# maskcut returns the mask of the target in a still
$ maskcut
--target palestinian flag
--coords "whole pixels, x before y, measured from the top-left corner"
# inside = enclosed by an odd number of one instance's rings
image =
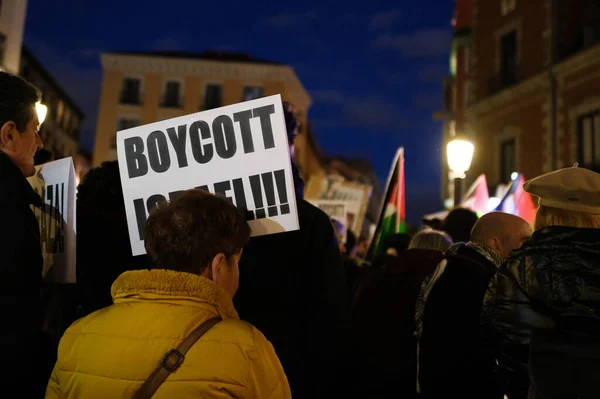
[[[397,150],[388,179],[381,209],[380,216],[373,240],[370,246],[369,255],[376,253],[380,253],[383,249],[383,244],[388,237],[394,234],[405,232],[405,196],[404,161],[404,148],[402,147]]]

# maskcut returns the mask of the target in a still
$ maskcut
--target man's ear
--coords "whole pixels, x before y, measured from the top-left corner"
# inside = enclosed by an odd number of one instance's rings
[[[488,247],[498,253],[500,251],[501,247],[501,243],[499,238],[497,237],[490,237],[488,241]]]
[[[222,253],[218,253],[213,259],[210,265],[210,276],[209,278],[214,281],[215,276],[219,276],[221,273],[221,268],[225,266],[226,266],[226,260],[227,260],[224,254]]]
[[[0,128],[0,148],[4,148],[10,150],[14,148],[15,135],[19,134],[13,121],[6,121]]]

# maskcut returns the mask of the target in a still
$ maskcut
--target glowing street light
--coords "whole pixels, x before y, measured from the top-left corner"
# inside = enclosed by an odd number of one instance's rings
[[[447,153],[448,165],[454,178],[454,205],[457,206],[461,203],[463,191],[463,181],[465,177],[465,172],[469,170],[472,161],[474,150],[474,146],[471,142],[464,139],[456,138],[447,143]]]
[[[44,121],[47,115],[47,110],[48,112],[47,106],[41,103],[41,102],[37,102],[39,103],[36,103],[36,108],[39,124],[41,125]]]

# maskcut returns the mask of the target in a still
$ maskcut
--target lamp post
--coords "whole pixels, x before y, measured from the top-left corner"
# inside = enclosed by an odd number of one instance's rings
[[[474,146],[471,142],[464,139],[455,138],[447,143],[447,153],[448,165],[452,173],[454,180],[454,206],[458,206],[461,202],[464,188],[463,186],[466,171],[468,171],[471,165],[474,150]]]
[[[43,123],[46,117],[47,113],[47,106],[41,103],[41,102],[37,102],[39,103],[36,103],[36,110],[38,118],[38,121],[40,125]]]

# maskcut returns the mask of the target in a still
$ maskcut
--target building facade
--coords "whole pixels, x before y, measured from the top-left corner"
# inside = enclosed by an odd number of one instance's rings
[[[6,71],[16,75],[20,70],[21,50],[23,39],[23,35],[27,4],[27,0],[2,0],[0,3],[0,71]]]
[[[36,154],[36,164],[72,156],[74,163],[79,153],[79,137],[84,118],[83,112],[66,92],[34,56],[27,47],[23,46],[20,67],[20,76],[34,85],[42,92],[42,103],[47,106],[48,112],[39,133],[44,143],[44,149]]]
[[[464,64],[469,72],[461,83],[464,101],[458,101],[458,95],[453,96],[456,103],[454,117],[456,130],[474,139],[475,151],[469,178],[472,182],[480,173],[485,173],[490,188],[510,181],[512,172],[522,172],[528,179],[558,168],[566,167],[578,162],[580,166],[600,171],[600,29],[600,8],[595,0],[544,0],[535,2],[523,0],[471,0],[470,8],[471,28]],[[459,114],[464,114],[464,121],[460,120]]]
[[[195,54],[171,52],[167,53],[102,53],[103,78],[92,166],[97,166],[103,161],[116,159],[116,132],[123,129],[219,107],[270,95],[281,94],[284,101],[294,104],[301,122],[300,134],[296,142],[295,157],[302,172],[306,177],[316,173],[322,167],[314,137],[308,131],[307,114],[311,104],[311,98],[291,67],[274,62],[258,60],[248,55],[214,52]]]
[[[443,96],[443,111],[434,114],[434,119],[443,121],[443,147],[442,156],[441,191],[443,199],[447,202],[454,198],[454,185],[450,184],[454,177],[447,164],[447,155],[445,149],[445,144],[456,137],[457,132],[462,134],[468,127],[466,116],[466,109],[470,100],[469,96],[472,89],[470,77],[471,73],[471,66],[470,62],[472,47],[471,14],[471,0],[456,0],[454,16],[452,20],[453,34],[449,60],[449,75],[444,79]]]

